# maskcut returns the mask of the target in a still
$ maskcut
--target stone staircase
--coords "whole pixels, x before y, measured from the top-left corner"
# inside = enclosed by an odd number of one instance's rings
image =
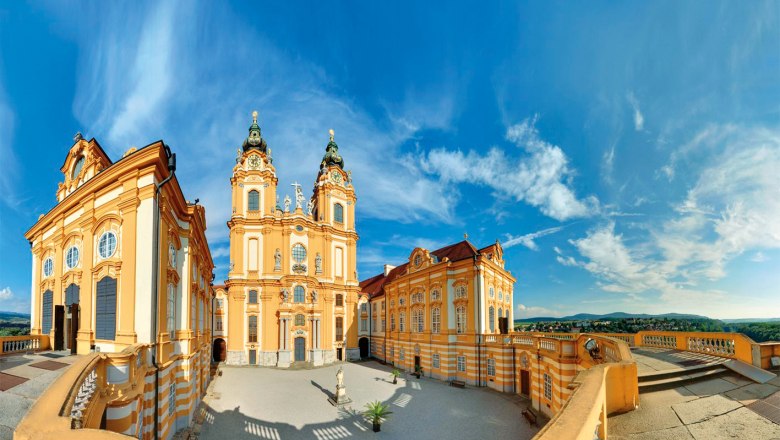
[[[642,393],[666,389],[675,388],[687,384],[714,378],[731,371],[722,365],[723,361],[717,361],[694,366],[643,373],[638,376],[638,382],[639,392]]]

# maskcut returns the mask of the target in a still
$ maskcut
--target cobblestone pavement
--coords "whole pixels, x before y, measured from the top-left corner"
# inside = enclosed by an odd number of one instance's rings
[[[347,438],[428,439],[447,438],[460,439],[497,438],[530,439],[539,429],[529,427],[520,413],[525,403],[485,388],[454,388],[439,380],[409,376],[399,378],[397,386],[391,383],[390,367],[371,361],[343,364],[347,394],[354,402],[340,410],[327,402],[335,389],[337,371],[340,365],[306,370],[285,370],[245,367],[221,367],[222,376],[217,376],[196,415],[197,425],[187,434],[190,438],[211,439],[336,439]],[[380,433],[372,433],[372,426],[361,414],[366,403],[376,400],[388,403],[393,414],[382,424]]]
[[[4,391],[0,391],[0,440],[11,440],[15,428],[37,399],[55,379],[61,375],[80,356],[71,356],[69,351],[0,356],[0,380],[3,380],[3,375],[13,376],[11,379],[6,376],[6,380],[13,380],[13,383],[20,383]],[[31,365],[45,361],[53,361],[65,364],[62,368],[51,370],[36,367]]]

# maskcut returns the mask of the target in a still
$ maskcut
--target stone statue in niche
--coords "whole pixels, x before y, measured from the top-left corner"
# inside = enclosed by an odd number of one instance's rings
[[[289,301],[289,292],[286,288],[282,288],[281,291],[282,302],[284,303],[288,303]]]
[[[322,258],[320,254],[321,253],[317,253],[315,259],[315,273],[317,274],[321,274],[322,272]]]
[[[286,195],[284,199],[284,212],[286,213],[290,213],[291,199],[289,196],[290,195]]]
[[[313,303],[317,303],[317,298],[318,296],[316,291],[314,290],[312,290],[312,295],[311,293]]]
[[[274,266],[274,270],[277,271],[281,270],[281,262],[282,256],[279,248],[277,248],[274,255],[275,264]]]

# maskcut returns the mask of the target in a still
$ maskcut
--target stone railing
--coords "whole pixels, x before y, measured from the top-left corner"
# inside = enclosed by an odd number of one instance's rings
[[[677,341],[675,336],[663,335],[641,335],[641,346],[676,349],[677,345]]]
[[[41,335],[24,335],[20,336],[0,336],[0,354],[21,353],[33,351],[46,350],[50,349],[49,340],[49,336]]]
[[[144,387],[145,377],[152,367],[148,360],[148,345],[136,344],[119,353],[92,353],[79,359],[48,387],[17,426],[14,436],[15,440],[28,440],[47,438],[62,440],[71,440],[127,438],[126,436],[104,429],[100,429],[103,415],[110,403],[116,406],[118,402],[133,406],[138,399],[144,400]]]
[[[579,334],[573,344],[577,351],[578,362],[584,369],[580,371],[569,386],[573,391],[562,407],[544,427],[535,435],[534,440],[577,440],[606,439],[608,434],[607,419],[608,415],[635,410],[639,402],[637,367],[631,355],[628,343],[623,340],[594,334]],[[588,339],[596,340],[601,356],[592,357],[583,347]]]

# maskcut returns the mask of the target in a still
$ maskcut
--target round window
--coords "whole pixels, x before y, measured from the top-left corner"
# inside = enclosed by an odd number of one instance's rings
[[[44,261],[43,268],[44,276],[47,277],[51,276],[53,272],[53,262],[52,258],[48,258]]]
[[[297,230],[295,231],[302,232],[304,230],[303,226],[299,225],[297,225],[295,229]]]
[[[110,258],[115,253],[117,245],[117,240],[116,236],[113,231],[109,231],[102,234],[99,240],[98,246],[98,250],[99,256],[103,259]]]
[[[292,254],[293,258],[296,263],[302,263],[306,258],[306,250],[304,246],[300,244],[295,244],[292,249]]]
[[[73,179],[73,178],[77,177],[83,167],[85,160],[84,156],[81,156],[77,161],[74,166],[72,172],[71,178]]]
[[[72,246],[67,250],[66,257],[66,265],[68,269],[72,269],[78,265],[79,259],[79,251],[76,246]]]

